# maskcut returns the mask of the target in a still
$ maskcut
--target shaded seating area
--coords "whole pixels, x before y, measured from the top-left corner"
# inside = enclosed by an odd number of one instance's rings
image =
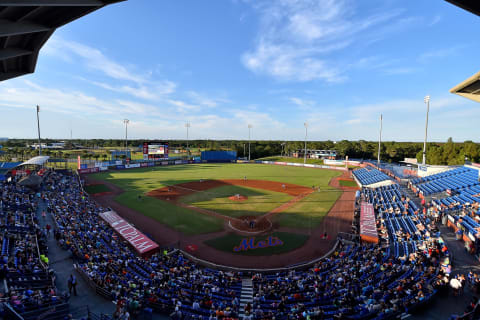
[[[446,191],[453,192],[469,188],[480,185],[479,178],[479,174],[478,170],[473,169],[466,167],[459,167],[454,169],[425,177],[412,179],[409,183],[410,188],[415,192],[417,192],[424,197],[437,194]]]
[[[363,187],[364,186],[365,186],[373,184],[387,180],[392,180],[389,176],[382,172],[377,169],[372,169],[367,167],[367,168],[358,169],[353,171],[353,174]]]

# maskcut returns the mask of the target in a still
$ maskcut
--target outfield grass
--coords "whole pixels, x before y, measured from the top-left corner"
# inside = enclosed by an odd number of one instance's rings
[[[309,229],[317,227],[322,221],[336,201],[343,192],[335,189],[319,189],[322,191],[312,193],[283,212],[273,215],[272,222],[276,223],[280,226],[286,227],[303,228]]]
[[[111,171],[94,174],[92,178],[108,181],[122,188],[126,192],[116,197],[116,201],[143,214],[153,218],[175,229],[188,234],[199,234],[221,230],[223,221],[219,219],[208,216],[183,208],[178,207],[166,201],[144,196],[142,201],[138,202],[138,195],[144,195],[149,191],[171,185],[203,179],[242,179],[246,176],[250,179],[266,180],[296,184],[308,187],[319,186],[321,191],[336,190],[327,185],[332,178],[340,175],[341,171],[296,167],[253,164],[191,164],[181,165],[136,169],[121,171]],[[331,191],[318,199],[314,196],[311,201],[312,194],[290,208],[288,212],[293,213],[300,213],[304,210],[309,210],[309,215],[315,215],[319,221],[333,204],[338,197],[339,193],[334,197]],[[293,216],[288,221],[291,226],[306,225]]]
[[[204,192],[198,192],[182,197],[180,201],[191,204],[197,207],[214,211],[221,214],[232,217],[251,216],[260,216],[270,211],[293,198],[293,197],[287,194],[260,189],[251,188],[239,186],[223,186],[211,189]],[[249,197],[244,201],[234,201],[227,198],[235,194],[239,194]]]
[[[339,182],[340,186],[353,187],[358,187],[357,183],[355,181],[345,180],[339,180]]]
[[[85,187],[85,191],[90,194],[95,194],[105,192],[110,192],[111,190],[109,187],[103,184],[97,184],[95,185],[89,185]]]
[[[205,244],[218,250],[241,255],[256,256],[266,256],[284,253],[294,250],[303,246],[308,239],[308,235],[280,232],[275,232],[269,235],[254,237],[254,242],[258,244],[258,241],[264,240],[270,236],[278,237],[279,239],[283,241],[283,245],[263,248],[259,248],[252,250],[234,252],[233,248],[239,245],[243,238],[250,238],[247,237],[231,233],[221,237],[205,241]]]

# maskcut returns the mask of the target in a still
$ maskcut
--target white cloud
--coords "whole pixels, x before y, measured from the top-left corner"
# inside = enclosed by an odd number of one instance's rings
[[[255,47],[242,55],[242,62],[250,70],[256,73],[269,75],[279,80],[308,81],[319,79],[328,82],[339,82],[345,80],[343,63],[337,63],[337,58],[329,56],[335,52],[348,47],[358,41],[372,40],[359,35],[370,32],[373,39],[381,39],[387,32],[396,32],[406,25],[404,19],[393,20],[401,14],[402,10],[395,10],[373,15],[360,19],[355,16],[355,8],[356,2],[351,0],[278,0],[263,2],[246,2],[251,4],[260,15],[260,29],[256,40]],[[384,29],[388,31],[378,31]]]
[[[78,63],[78,58],[89,68],[100,72],[114,79],[132,81],[136,83],[143,83],[147,81],[146,78],[139,75],[135,72],[129,70],[122,64],[116,62],[106,56],[98,49],[73,41],[66,40],[54,35],[47,43],[42,52],[48,55],[53,55],[62,57],[68,61]]]
[[[115,92],[128,94],[136,97],[148,100],[158,100],[169,94],[174,93],[176,86],[176,84],[170,81],[165,81],[158,83],[153,83],[149,86],[139,85],[138,87],[134,87],[127,85],[117,86],[113,86],[106,83],[93,81],[91,83],[102,88]]]
[[[151,80],[151,71],[143,73],[137,70],[132,70],[132,67],[115,61],[96,48],[77,42],[63,39],[57,36],[53,36],[47,43],[42,53],[48,55],[58,57],[69,63],[82,63],[91,71],[100,73],[108,77],[112,81],[120,82],[122,84],[112,84],[99,81],[87,81],[104,89],[133,96],[139,98],[149,100],[159,100],[164,96],[175,92],[177,84],[168,80]]]
[[[194,103],[204,107],[213,108],[218,106],[221,104],[225,104],[230,103],[230,100],[223,98],[213,97],[209,97],[203,94],[193,91],[188,91],[187,95],[193,102]]]
[[[442,59],[457,54],[460,50],[464,48],[464,46],[455,46],[453,47],[443,48],[430,51],[424,53],[419,56],[418,61],[422,63],[426,63],[429,62],[434,59]]]
[[[438,15],[434,16],[432,20],[428,23],[428,27],[429,25],[430,27],[435,25],[441,21],[442,20],[442,16]]]
[[[299,109],[304,110],[310,110],[315,106],[315,102],[311,100],[302,99],[297,97],[290,97],[288,100],[299,107]]]

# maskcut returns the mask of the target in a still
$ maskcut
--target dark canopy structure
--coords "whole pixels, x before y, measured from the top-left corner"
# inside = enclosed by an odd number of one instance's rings
[[[477,102],[480,102],[480,71],[469,78],[465,80],[450,90],[450,92],[459,95]],[[445,0],[459,7],[472,13],[480,16],[480,0]]]
[[[62,26],[83,16],[110,4],[124,1],[126,0],[2,0],[0,3],[0,81],[35,72],[36,63],[38,55],[41,48],[58,27]]]
[[[480,16],[480,1],[476,0],[445,0],[463,9]]]

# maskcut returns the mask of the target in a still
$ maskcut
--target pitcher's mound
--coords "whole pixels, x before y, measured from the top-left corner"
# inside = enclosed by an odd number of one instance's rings
[[[252,234],[265,232],[269,230],[272,226],[272,224],[267,218],[263,217],[247,216],[242,217],[229,221],[229,226],[234,230],[238,232],[244,232]]]
[[[229,199],[233,201],[244,201],[248,199],[248,197],[243,195],[237,194],[236,195],[230,196]]]

